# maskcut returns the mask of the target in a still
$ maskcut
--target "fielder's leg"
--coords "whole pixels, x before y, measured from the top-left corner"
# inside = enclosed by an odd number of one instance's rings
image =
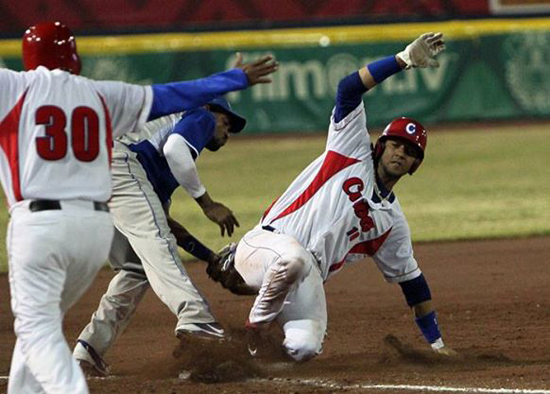
[[[93,314],[90,322],[80,334],[76,345],[73,354],[88,375],[105,376],[109,374],[109,367],[103,359],[107,351],[126,328],[141,301],[149,288],[149,283],[139,259],[135,254],[127,240],[120,232],[116,231],[108,260],[112,267],[118,271],[111,281],[107,291],[102,297],[97,310]]]
[[[113,220],[116,226],[128,239],[133,249],[140,259],[150,284],[157,295],[178,318],[176,332],[190,324],[215,322],[207,302],[194,285],[187,274],[179,257],[176,241],[168,225],[165,214],[160,201],[153,189],[141,165],[137,160],[134,152],[119,144],[113,155],[113,195],[110,204]]]

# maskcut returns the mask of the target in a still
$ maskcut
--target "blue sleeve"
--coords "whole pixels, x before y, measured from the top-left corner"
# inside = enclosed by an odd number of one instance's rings
[[[192,155],[195,160],[204,148],[205,146],[214,134],[216,123],[215,117],[210,111],[200,108],[188,112],[183,115],[182,119],[178,122],[174,128],[174,133],[180,134],[190,146]]]
[[[431,293],[427,281],[422,273],[420,276],[411,280],[399,283],[401,287],[408,304],[411,307],[422,302],[426,301],[431,300]]]
[[[344,118],[361,103],[363,94],[368,90],[364,85],[357,71],[343,78],[340,82],[338,86],[334,116],[334,121],[338,122]]]
[[[162,116],[191,109],[206,104],[216,97],[232,91],[245,89],[248,85],[248,78],[242,69],[233,69],[231,70],[215,74],[205,78],[188,81],[178,82],[163,84],[156,84],[152,86],[153,94],[153,101],[148,120],[152,120]]]

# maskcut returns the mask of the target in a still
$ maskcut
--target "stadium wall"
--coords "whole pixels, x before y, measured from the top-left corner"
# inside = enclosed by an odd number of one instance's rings
[[[376,58],[399,51],[411,40],[426,31],[443,31],[448,39],[448,50],[439,57],[441,67],[437,69],[422,69],[400,74],[365,96],[371,126],[380,126],[397,116],[413,116],[427,124],[436,122],[505,119],[548,118],[550,114],[550,70],[547,66],[550,55],[550,18],[528,18],[524,19],[498,19],[377,25],[196,33],[148,34],[137,35],[78,37],[78,45],[84,61],[83,75],[98,79],[111,79],[139,83],[156,83],[200,77],[231,67],[236,50],[245,53],[245,60],[267,53],[274,53],[281,65],[272,84],[256,86],[247,91],[231,94],[230,98],[236,108],[249,118],[248,133],[323,131],[327,126],[337,84],[340,78]],[[0,65],[16,70],[21,69],[20,40],[2,40],[0,44]]]

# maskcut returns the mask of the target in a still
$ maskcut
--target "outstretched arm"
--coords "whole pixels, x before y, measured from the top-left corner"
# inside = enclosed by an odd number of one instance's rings
[[[433,58],[438,54],[445,49],[444,39],[442,33],[425,33],[408,45],[402,52],[370,63],[366,66],[342,79],[339,84],[336,99],[336,104],[334,118],[337,123],[342,119],[360,104],[364,93],[389,77],[405,69],[420,67],[438,67],[439,63]]]
[[[272,81],[267,77],[278,69],[278,64],[271,55],[264,56],[250,63],[242,63],[242,56],[237,54],[238,59],[234,69],[212,75],[208,77],[195,80],[162,84],[156,84],[152,86],[153,94],[153,101],[148,120],[153,120],[159,117],[204,105],[216,97],[232,91],[241,90],[259,83],[268,83]]]
[[[415,321],[425,338],[431,346],[434,351],[440,354],[449,356],[453,356],[457,354],[454,350],[444,345],[437,319],[436,313],[432,305],[431,298],[431,293],[428,285],[422,273],[420,276],[411,280],[400,283],[403,292],[408,304],[412,308],[415,317]]]

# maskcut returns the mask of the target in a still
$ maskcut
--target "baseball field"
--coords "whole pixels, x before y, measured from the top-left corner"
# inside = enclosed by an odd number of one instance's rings
[[[370,260],[347,267],[326,284],[330,322],[323,354],[302,366],[285,362],[274,345],[272,354],[252,363],[245,352],[242,326],[254,298],[233,296],[206,278],[203,263],[187,262],[189,274],[210,301],[215,314],[231,331],[234,339],[227,345],[202,347],[191,344],[173,356],[177,343],[172,331],[176,319],[150,291],[127,330],[107,357],[114,376],[89,381],[91,393],[415,393],[434,392],[550,394],[550,154],[550,124],[498,123],[494,125],[474,125],[430,128],[426,160],[414,177],[401,181],[395,189],[411,226],[417,259],[430,283],[445,342],[461,354],[453,360],[434,357],[416,327],[398,286],[386,284]],[[213,198],[231,207],[242,225],[231,239],[236,240],[256,223],[266,207],[324,147],[325,134],[269,138],[237,138],[217,154],[205,153],[198,162],[201,178]],[[228,241],[219,236],[219,229],[202,215],[197,205],[181,191],[177,194],[171,214],[214,250]],[[7,274],[0,274],[0,392],[6,391],[10,359],[14,341]],[[65,320],[66,335],[72,344],[89,319],[113,274],[104,268],[84,298],[68,314]],[[275,328],[266,340],[270,344],[279,342],[281,335]],[[5,233],[7,211],[0,212],[0,230]],[[5,247],[1,253],[0,270],[7,271]]]

